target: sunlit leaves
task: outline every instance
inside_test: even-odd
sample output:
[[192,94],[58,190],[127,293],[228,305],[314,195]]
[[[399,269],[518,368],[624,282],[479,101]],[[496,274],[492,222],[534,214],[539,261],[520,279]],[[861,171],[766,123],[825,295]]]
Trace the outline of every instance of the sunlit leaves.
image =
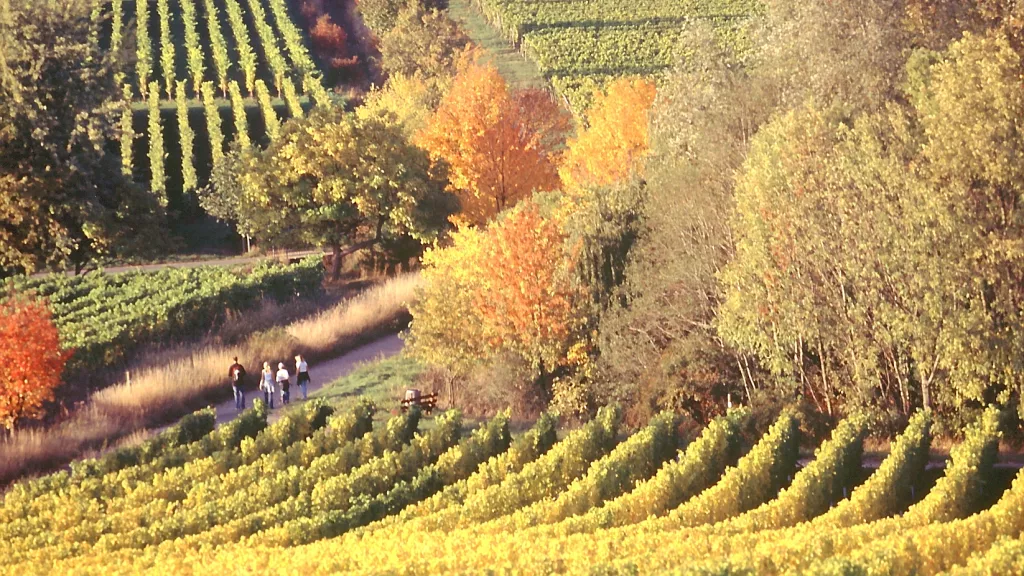
[[44,415],[44,404],[54,399],[54,389],[61,384],[61,375],[71,352],[61,349],[59,336],[45,302],[19,297],[0,302],[0,365],[4,366],[3,374],[0,378],[0,424],[11,431],[21,419],[33,419]]
[[538,90],[511,90],[495,68],[469,63],[462,68],[424,131],[417,136],[416,142],[428,150],[435,161],[443,160],[451,166],[450,176],[451,188],[461,199],[463,215],[472,223],[482,223],[535,192],[559,188],[554,151],[567,129],[567,118],[546,92]]

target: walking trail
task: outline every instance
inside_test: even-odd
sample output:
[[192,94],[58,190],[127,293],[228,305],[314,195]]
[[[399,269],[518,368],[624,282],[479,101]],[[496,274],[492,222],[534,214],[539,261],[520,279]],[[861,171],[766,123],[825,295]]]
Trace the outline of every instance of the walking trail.
[[[402,350],[404,342],[396,335],[390,335],[355,349],[343,355],[327,361],[309,364],[309,371],[311,382],[308,388],[308,393],[311,398],[316,391],[348,374],[361,363],[396,355]],[[247,367],[249,377],[245,394],[246,407],[251,407],[255,398],[263,399],[263,394],[256,388],[260,367]],[[216,421],[218,426],[233,419],[238,415],[233,398],[215,406],[217,412]],[[292,377],[290,393],[292,404],[302,403],[301,389],[295,384],[294,361],[290,365],[286,364]],[[278,390],[275,394],[275,408],[268,414],[268,422],[275,422],[286,411],[281,409],[280,394]]]

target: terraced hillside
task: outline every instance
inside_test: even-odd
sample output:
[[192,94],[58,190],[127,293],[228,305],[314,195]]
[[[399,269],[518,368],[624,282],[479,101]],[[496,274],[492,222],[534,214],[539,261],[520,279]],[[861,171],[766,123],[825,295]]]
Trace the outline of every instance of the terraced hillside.
[[647,76],[655,75],[673,65],[681,54],[680,40],[685,29],[699,23],[708,25],[720,42],[742,49],[746,43],[746,29],[751,17],[759,13],[761,4],[756,0],[574,0],[554,2],[539,0],[472,0],[503,35],[537,63],[541,71],[577,112],[583,109],[594,87],[604,84],[608,78],[629,74]]
[[150,187],[166,205],[169,196],[201,186],[232,142],[244,147],[265,144],[275,136],[282,119],[304,114],[311,104],[326,102],[330,96],[322,85],[319,72],[306,44],[306,37],[293,20],[287,0],[111,0],[97,16],[97,41],[107,49],[135,54],[135,65],[123,74],[125,105],[121,123],[126,132],[120,146],[124,171]]
[[[365,399],[336,410],[314,401],[268,427],[261,405],[213,432],[210,414],[199,413],[145,445],[72,465],[73,470],[18,484],[8,491],[0,508],[0,566],[15,574],[245,573],[478,573],[487,569],[520,573],[627,574],[667,572],[701,574],[856,573],[935,574],[954,569],[966,574],[1021,564],[1020,539],[1024,525],[1024,474],[991,505],[984,502],[1000,435],[997,411],[989,410],[955,449],[943,475],[929,490],[919,482],[930,446],[929,415],[916,414],[880,466],[865,479],[860,462],[867,421],[855,417],[840,423],[805,466],[797,467],[798,426],[794,415],[784,412],[764,436],[737,461],[746,412],[738,409],[713,421],[691,444],[678,446],[678,418],[666,412],[623,440],[618,408],[603,408],[594,420],[556,439],[555,420],[545,415],[529,431],[512,438],[507,415],[501,414],[465,435],[459,412],[449,411],[427,421],[415,410],[374,423],[375,406]],[[412,545],[416,554],[395,553]]]

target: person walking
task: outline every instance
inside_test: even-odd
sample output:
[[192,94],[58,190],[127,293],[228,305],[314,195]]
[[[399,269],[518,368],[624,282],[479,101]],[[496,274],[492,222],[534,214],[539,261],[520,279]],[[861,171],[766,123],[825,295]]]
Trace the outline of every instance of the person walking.
[[278,364],[278,371],[276,377],[277,383],[280,388],[282,404],[288,404],[290,400],[289,392],[290,382],[290,375],[283,362]]
[[260,388],[263,392],[266,405],[270,409],[274,409],[273,397],[274,391],[274,373],[270,365],[269,361],[266,361],[263,366]]
[[301,389],[303,400],[308,399],[308,386],[310,379],[308,372],[308,365],[301,354],[295,356],[297,377],[297,383]]
[[244,382],[246,374],[245,368],[238,362],[238,357],[234,357],[234,362],[229,369],[229,378],[231,382],[235,401],[236,410],[240,412],[244,409],[245,405],[244,390]]

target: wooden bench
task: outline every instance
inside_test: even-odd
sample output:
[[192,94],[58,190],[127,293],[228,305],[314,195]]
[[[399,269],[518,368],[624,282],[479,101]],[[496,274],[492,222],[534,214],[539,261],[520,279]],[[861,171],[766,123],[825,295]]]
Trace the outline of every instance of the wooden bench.
[[439,396],[435,393],[422,395],[417,398],[406,398],[401,401],[401,408],[403,412],[407,411],[411,405],[419,406],[425,414],[430,415],[436,404]]

